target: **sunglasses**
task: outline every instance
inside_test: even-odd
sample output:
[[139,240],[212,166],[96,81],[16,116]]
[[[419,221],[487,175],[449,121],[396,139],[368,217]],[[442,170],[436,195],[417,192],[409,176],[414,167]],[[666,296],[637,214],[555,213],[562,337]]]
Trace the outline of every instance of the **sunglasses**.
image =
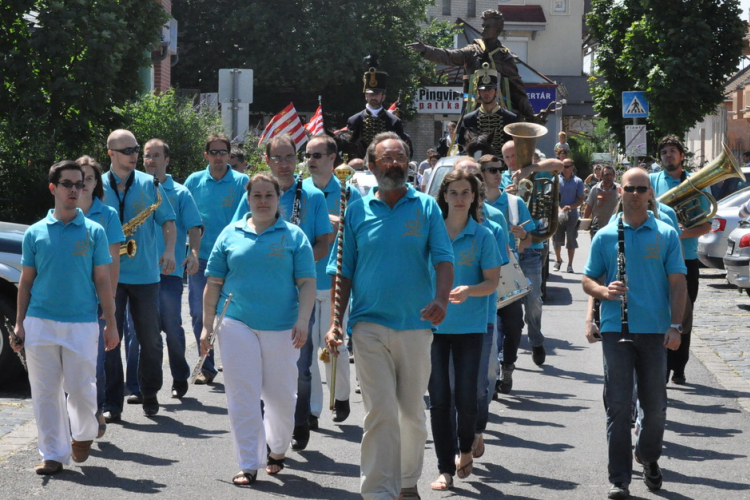
[[623,190],[628,193],[633,193],[637,191],[639,194],[643,194],[647,192],[650,188],[646,186],[623,186]]
[[323,154],[318,152],[314,153],[309,153],[305,152],[303,156],[307,159],[312,158],[316,159],[320,159],[325,155]]
[[129,156],[134,154],[138,154],[140,151],[140,147],[141,146],[137,145],[134,147],[130,147],[122,149],[112,149],[112,151],[118,152],[125,155]]
[[488,172],[492,174],[497,174],[505,170],[504,168],[500,167],[490,167],[482,169],[482,172]]
[[212,156],[221,155],[226,155],[230,152],[228,150],[224,149],[219,150],[213,149],[212,149],[208,151],[208,154]]
[[83,182],[73,182],[68,180],[65,180],[57,182],[57,185],[60,185],[69,190],[73,188],[77,189],[78,190],[82,190],[85,186]]

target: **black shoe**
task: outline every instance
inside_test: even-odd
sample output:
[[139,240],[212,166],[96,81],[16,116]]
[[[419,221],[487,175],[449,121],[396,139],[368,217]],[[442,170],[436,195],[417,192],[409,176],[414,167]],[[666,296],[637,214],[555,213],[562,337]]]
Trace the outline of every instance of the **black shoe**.
[[117,423],[121,422],[122,418],[121,419],[121,414],[122,413],[109,410],[105,411],[104,410],[103,416],[106,423]]
[[496,391],[497,391],[503,394],[508,394],[511,392],[513,384],[512,374],[515,368],[515,364],[507,365],[501,365],[501,376],[496,382]]
[[310,430],[312,431],[316,431],[319,429],[319,425],[318,418],[317,416],[311,414],[308,420]]
[[129,395],[126,400],[128,404],[143,404],[143,397],[141,392],[136,392]]
[[159,405],[157,397],[153,396],[154,397],[144,397],[143,408],[144,415],[149,417],[154,416],[158,413],[159,409]]
[[685,385],[686,383],[686,378],[683,372],[680,374],[676,373],[672,376],[672,379],[671,379],[674,384],[681,385]]
[[533,347],[532,345],[532,359],[534,363],[538,366],[543,365],[546,359],[546,352],[544,346],[540,345],[541,346]]
[[663,476],[661,470],[657,462],[652,462],[643,464],[643,479],[645,483],[649,490],[654,491],[660,490],[662,486]]
[[333,422],[342,422],[346,420],[350,414],[350,407],[349,400],[335,400],[334,409]]
[[293,450],[297,451],[301,451],[305,449],[309,441],[310,435],[310,427],[308,422],[304,424],[299,426],[294,427],[291,445]]
[[620,482],[614,482],[610,487],[608,494],[608,499],[615,499],[613,500],[622,499],[626,499],[630,497],[629,493],[628,484]]
[[189,385],[187,381],[173,381],[172,389],[171,394],[173,398],[181,399],[185,395],[188,390]]

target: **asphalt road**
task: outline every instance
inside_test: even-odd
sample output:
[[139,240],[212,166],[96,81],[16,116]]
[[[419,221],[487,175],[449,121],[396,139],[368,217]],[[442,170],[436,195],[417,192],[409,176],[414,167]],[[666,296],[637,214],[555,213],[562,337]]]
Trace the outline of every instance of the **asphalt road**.
[[[61,474],[46,478],[34,475],[33,465],[39,461],[34,422],[29,419],[31,400],[5,395],[0,400],[0,459],[0,498],[17,499],[39,496],[64,499],[131,498],[136,495],[162,494],[162,498],[280,498],[341,499],[358,498],[359,450],[363,413],[360,395],[352,394],[352,414],[345,423],[334,425],[327,410],[321,418],[321,431],[313,434],[308,449],[299,453],[289,450],[286,470],[274,477],[260,471],[258,481],[251,489],[232,486],[231,478],[237,471],[229,428],[221,374],[212,386],[192,386],[183,401],[168,398],[169,378],[166,374],[160,414],[153,418],[144,417],[138,405],[125,408],[123,425],[110,425],[104,438],[94,443],[91,458],[83,464],[67,466]],[[473,476],[456,482],[451,492],[431,492],[428,484],[438,476],[431,438],[428,442],[419,491],[424,499],[460,497],[495,499],[575,499],[606,498],[607,483],[601,347],[588,344],[582,334],[586,297],[580,288],[580,276],[588,246],[588,236],[581,234],[574,274],[552,272],[542,321],[548,355],[544,367],[533,365],[525,338],[515,374],[513,392],[492,403],[484,456],[476,461]],[[657,495],[647,491],[636,463],[631,493],[634,498],[701,499],[750,499],[750,416],[745,408],[750,400],[750,386],[743,370],[749,351],[731,347],[745,341],[748,298],[726,290],[713,278],[706,276],[714,294],[700,295],[696,316],[702,332],[696,338],[685,386],[669,385],[668,421],[661,464],[664,474],[664,487]],[[739,370],[721,356],[739,357]],[[197,358],[193,341],[188,349],[191,363]],[[699,309],[704,297],[707,309]]]

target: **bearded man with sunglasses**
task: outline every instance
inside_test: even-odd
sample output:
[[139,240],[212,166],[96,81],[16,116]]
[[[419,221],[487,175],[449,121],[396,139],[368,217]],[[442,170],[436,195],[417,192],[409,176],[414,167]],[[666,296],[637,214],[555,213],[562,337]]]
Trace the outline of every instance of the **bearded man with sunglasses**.
[[[174,212],[162,188],[154,183],[154,177],[136,169],[140,147],[131,131],[119,129],[111,133],[107,140],[108,153],[111,160],[111,169],[103,176],[104,202],[116,210],[123,224],[131,220],[156,203],[158,191],[163,201],[153,213],[148,216],[131,237],[137,243],[137,251],[134,257],[121,256],[119,279],[115,296],[117,328],[122,335],[125,318],[126,306],[129,302],[135,333],[140,345],[140,361],[138,367],[138,382],[143,399],[142,405],[145,416],[155,416],[159,410],[157,395],[162,385],[163,348],[158,308],[160,273],[169,274],[176,268],[175,253],[176,229]],[[105,421],[109,423],[121,421],[124,397],[123,370],[119,344],[105,354],[105,366],[106,382],[103,408]],[[156,226],[161,226],[165,247],[161,256],[157,255]]]

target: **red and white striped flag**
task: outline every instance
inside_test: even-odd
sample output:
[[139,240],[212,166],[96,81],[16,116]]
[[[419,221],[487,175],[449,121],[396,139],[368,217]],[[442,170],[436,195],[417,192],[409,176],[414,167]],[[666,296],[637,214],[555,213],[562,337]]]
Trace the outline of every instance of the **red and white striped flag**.
[[398,100],[394,102],[391,105],[388,110],[390,112],[396,111],[398,107],[399,102]]
[[259,146],[268,140],[278,135],[289,134],[295,143],[297,149],[307,141],[305,130],[295,109],[292,102],[279,113],[273,117],[266,127],[258,143]]
[[304,127],[312,136],[318,135],[323,133],[324,129],[322,111],[322,106],[319,106],[313,116],[310,120]]

